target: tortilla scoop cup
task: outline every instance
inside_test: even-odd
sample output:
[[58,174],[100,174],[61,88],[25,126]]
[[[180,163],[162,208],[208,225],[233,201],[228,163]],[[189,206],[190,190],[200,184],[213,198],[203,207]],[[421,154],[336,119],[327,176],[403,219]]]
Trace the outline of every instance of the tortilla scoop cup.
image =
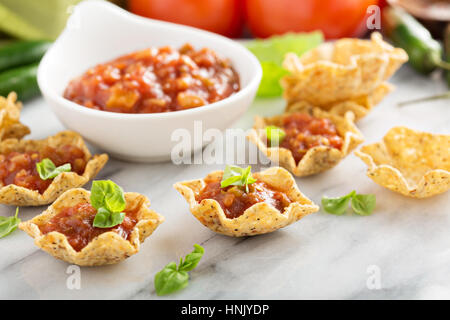
[[149,209],[150,203],[147,197],[137,193],[125,193],[126,205],[126,210],[133,210],[139,208],[137,215],[139,221],[131,232],[127,241],[117,233],[113,231],[104,232],[95,238],[80,251],[75,251],[69,243],[67,237],[62,233],[55,231],[45,234],[40,231],[39,226],[45,224],[63,208],[74,206],[80,203],[90,203],[90,192],[81,188],[77,188],[65,192],[50,206],[44,212],[30,220],[19,224],[19,228],[23,230],[33,237],[37,246],[49,254],[64,261],[81,266],[97,266],[118,263],[135,254],[139,251],[141,243],[164,221],[164,217],[154,211]]
[[46,190],[41,194],[39,191],[12,184],[4,186],[0,180],[0,204],[23,206],[36,206],[48,204],[52,202],[61,194],[70,189],[80,187],[96,176],[106,163],[108,159],[107,154],[96,155],[92,156],[80,135],[72,131],[62,131],[55,135],[41,140],[26,140],[8,139],[0,142],[0,154],[7,154],[14,151],[18,152],[35,151],[39,151],[48,146],[55,148],[65,145],[73,145],[78,147],[84,152],[87,163],[83,174],[79,175],[75,172],[64,172],[55,177]]
[[[394,86],[384,81],[380,86],[375,89],[375,91],[370,94],[344,101],[337,102],[326,105],[322,105],[320,108],[334,114],[344,116],[346,112],[350,111],[354,113],[355,117],[355,122],[366,116],[382,99],[394,89]],[[305,100],[295,101],[287,104],[285,111],[288,112],[292,112],[307,108],[315,107],[312,104]]]
[[[275,167],[253,174],[253,177],[264,182],[270,186],[286,193],[289,199],[293,202],[281,212],[269,204],[261,202],[256,204],[245,210],[241,216],[233,219],[227,218],[220,204],[215,199],[204,199],[200,203],[196,201],[196,196],[203,190],[206,185],[204,179],[193,180],[175,183],[174,187],[185,198],[189,205],[191,213],[205,226],[215,232],[225,235],[235,237],[251,236],[269,233],[289,225],[299,220],[307,215],[318,211],[319,207],[301,193],[296,184],[291,174],[283,168]],[[208,178],[220,177],[224,171],[216,171],[209,174]]]
[[339,103],[353,102],[363,106],[367,103],[366,109],[370,109],[384,97],[392,88],[385,82],[409,58],[403,49],[393,47],[384,41],[379,33],[373,32],[370,40],[352,39],[343,39],[330,43],[325,43],[299,57],[293,53],[286,54],[283,66],[291,73],[282,78],[281,83],[284,90],[283,95],[289,105],[299,101],[305,101],[314,106],[329,110]]
[[16,102],[17,96],[15,92],[11,92],[7,98],[0,96],[0,141],[11,138],[21,139],[21,138],[30,133],[30,129],[24,125],[20,121],[20,116],[22,105],[20,102]]
[[287,169],[295,175],[299,177],[307,176],[319,173],[328,170],[335,166],[363,141],[364,139],[361,133],[354,124],[354,116],[352,112],[347,112],[344,117],[324,111],[319,108],[311,108],[307,107],[299,110],[299,112],[306,113],[318,118],[326,118],[332,121],[335,125],[338,133],[343,139],[343,145],[341,150],[327,146],[317,146],[309,149],[300,161],[297,164],[290,150],[282,147],[268,147],[266,143],[265,128],[270,125],[281,126],[284,117],[288,116],[291,112],[285,113],[281,115],[267,118],[255,117],[255,123],[247,138],[252,142],[272,161]]
[[372,144],[364,146],[359,150],[354,153],[368,165],[367,175],[378,184],[391,190],[402,194],[409,197],[420,198],[430,197],[447,191],[450,187],[450,135],[441,135],[422,132],[403,127],[394,127],[385,135],[382,141]]

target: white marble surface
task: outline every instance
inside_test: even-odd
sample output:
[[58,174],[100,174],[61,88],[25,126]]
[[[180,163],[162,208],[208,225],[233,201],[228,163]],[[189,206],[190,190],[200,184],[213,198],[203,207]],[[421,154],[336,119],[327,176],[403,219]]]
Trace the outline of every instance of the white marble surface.
[[[376,185],[365,174],[366,166],[352,154],[334,169],[313,177],[297,179],[300,189],[318,204],[323,195],[338,196],[354,189],[361,193],[376,193],[378,203],[373,216],[363,217],[353,215],[335,216],[319,211],[286,228],[271,234],[249,238],[231,238],[215,234],[200,224],[190,213],[184,200],[172,187],[173,182],[201,177],[223,165],[189,165],[176,166],[170,163],[150,164],[132,164],[111,159],[98,178],[111,178],[126,190],[143,193],[151,199],[153,208],[165,216],[166,220],[143,245],[140,253],[117,265],[102,267],[81,269],[81,290],[69,290],[66,285],[68,264],[57,260],[37,248],[30,237],[20,230],[0,240],[0,299],[67,299],[157,299],[153,287],[153,277],[164,265],[191,251],[193,243],[199,243],[205,247],[206,253],[198,268],[191,273],[190,285],[184,290],[167,298],[181,299],[218,299],[222,298],[263,299],[311,299],[450,298],[450,193],[423,200],[409,199]],[[398,88],[358,124],[368,143],[377,141],[392,127],[398,125],[439,133],[450,133],[450,112],[449,99],[402,108],[396,107],[396,102],[448,90],[443,81],[419,76],[406,66],[391,80]],[[64,129],[40,98],[25,105],[22,120],[33,129],[30,138],[43,138]],[[255,114],[269,115],[278,113],[284,107],[281,99],[256,101],[250,110],[235,126],[249,129]],[[366,284],[374,268],[380,272],[381,289],[371,291]],[[21,208],[20,217],[26,221],[42,211],[45,207]],[[14,208],[0,205],[0,215],[13,215]]]

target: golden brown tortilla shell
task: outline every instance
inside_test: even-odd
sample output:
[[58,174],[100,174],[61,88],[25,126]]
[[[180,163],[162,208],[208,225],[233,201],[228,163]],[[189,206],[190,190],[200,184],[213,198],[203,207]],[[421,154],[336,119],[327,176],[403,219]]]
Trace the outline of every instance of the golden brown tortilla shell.
[[64,234],[54,231],[44,235],[41,232],[38,226],[46,223],[55,215],[59,213],[62,208],[75,206],[80,203],[90,202],[90,192],[81,188],[77,188],[65,192],[50,206],[41,214],[26,222],[20,223],[19,228],[23,230],[35,239],[35,244],[40,248],[56,258],[64,261],[82,266],[97,266],[118,263],[135,254],[139,251],[141,243],[164,221],[164,217],[154,211],[149,209],[150,202],[147,197],[137,193],[125,193],[126,205],[126,210],[132,210],[137,207],[139,207],[137,215],[139,221],[131,233],[128,240],[121,237],[118,233],[111,231],[103,233],[91,241],[88,245],[78,252],[73,249]]
[[395,48],[383,41],[379,33],[373,32],[370,40],[352,39],[343,39],[330,43],[325,43],[299,57],[293,53],[286,54],[283,66],[291,73],[282,78],[281,83],[284,90],[283,96],[286,100],[288,107],[297,102],[305,102],[313,106],[329,110],[336,108],[341,109],[339,114],[343,114],[347,111],[354,111],[357,119],[363,116],[387,94],[393,88],[385,82],[409,58],[402,48]]
[[63,131],[53,136],[40,140],[26,140],[8,139],[0,142],[0,154],[7,154],[14,151],[18,152],[35,151],[39,151],[48,146],[56,148],[69,144],[76,146],[83,150],[87,164],[84,172],[81,176],[74,172],[64,172],[55,177],[50,185],[42,194],[35,190],[31,190],[23,187],[12,184],[4,186],[0,183],[0,204],[23,206],[36,206],[48,204],[52,202],[61,194],[70,189],[80,187],[87,183],[91,179],[96,176],[106,163],[108,159],[107,154],[96,155],[92,157],[81,136],[75,132],[69,131]]
[[15,92],[11,92],[7,98],[0,96],[0,141],[6,139],[12,138],[21,139],[26,135],[30,133],[30,129],[24,125],[20,121],[20,116],[22,105],[20,102],[16,102],[17,96]]
[[344,117],[324,111],[318,108],[312,108],[306,107],[299,110],[318,118],[326,118],[330,120],[334,123],[339,134],[343,139],[343,145],[341,150],[326,146],[319,146],[311,148],[307,151],[304,157],[297,164],[290,150],[282,147],[269,147],[266,145],[265,128],[269,125],[281,126],[284,118],[293,112],[285,113],[281,115],[267,118],[256,117],[254,125],[247,138],[252,142],[272,161],[287,169],[295,175],[301,177],[319,173],[334,167],[364,140],[362,135],[353,122],[354,116],[352,112],[347,112]]
[[404,127],[394,127],[385,135],[382,141],[376,143],[363,146],[360,150],[354,153],[368,165],[367,175],[378,184],[389,189],[410,197],[419,198],[425,198],[445,192],[450,188],[450,135],[441,135],[428,133],[414,130]]
[[[274,167],[261,172],[252,174],[254,177],[264,182],[278,190],[285,192],[289,198],[293,202],[282,212],[265,203],[258,203],[245,210],[242,215],[234,219],[228,219],[217,201],[212,199],[205,199],[198,203],[195,198],[196,194],[200,193],[206,185],[203,179],[175,183],[174,187],[185,198],[189,205],[191,213],[204,225],[213,231],[222,234],[235,237],[250,236],[268,233],[284,227],[298,220],[311,213],[318,211],[319,207],[301,193],[296,184],[294,179],[284,168]],[[214,171],[207,176],[210,178],[217,177],[222,175],[223,171]]]

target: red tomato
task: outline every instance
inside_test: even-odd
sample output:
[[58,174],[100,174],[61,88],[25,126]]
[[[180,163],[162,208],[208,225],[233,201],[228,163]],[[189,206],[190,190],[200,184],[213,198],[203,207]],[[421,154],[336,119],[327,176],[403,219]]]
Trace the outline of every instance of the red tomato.
[[207,30],[230,37],[237,37],[241,35],[243,27],[243,0],[129,0],[129,6],[131,11],[136,14],[147,17],[191,26]]
[[359,35],[366,30],[365,25],[365,17],[368,6],[378,3],[378,0],[246,0],[246,13],[248,25],[254,36],[259,37],[267,37],[276,34],[280,34],[291,31],[297,32],[306,31],[322,30],[326,38],[333,39],[344,37],[354,37]]

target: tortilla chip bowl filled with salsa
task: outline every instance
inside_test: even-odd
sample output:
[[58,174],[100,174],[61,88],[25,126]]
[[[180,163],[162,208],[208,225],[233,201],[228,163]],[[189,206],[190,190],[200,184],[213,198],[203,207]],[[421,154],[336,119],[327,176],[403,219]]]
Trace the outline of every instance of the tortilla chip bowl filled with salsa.
[[362,134],[355,125],[353,112],[347,111],[344,116],[324,111],[319,108],[307,108],[298,111],[288,112],[277,116],[265,118],[256,117],[253,128],[247,138],[258,147],[272,162],[277,163],[299,177],[307,176],[320,173],[334,167],[364,140]]
[[[30,220],[20,223],[19,228],[25,231],[33,238],[36,245],[49,254],[66,262],[83,266],[98,266],[118,263],[139,252],[140,247],[147,237],[151,235],[164,220],[163,216],[150,209],[150,201],[143,195],[133,192],[125,192],[121,189],[121,196],[124,203],[120,222],[113,218],[101,220],[104,208],[96,209],[97,205],[92,195],[96,192],[92,188],[90,192],[81,188],[71,189],[62,194],[55,202],[39,215]],[[102,184],[112,181],[98,181]]]
[[[252,174],[250,165],[246,170],[235,166],[227,166],[224,171],[215,171],[208,174],[205,178],[188,181],[177,182],[173,187],[187,200],[192,215],[204,225],[213,231],[227,236],[238,237],[259,235],[272,232],[285,227],[299,220],[312,213],[316,212],[320,209],[299,190],[293,177],[287,170],[279,167],[274,167]],[[237,183],[236,178],[240,170],[246,183]],[[228,183],[230,179],[235,182]]]
[[[249,51],[239,44],[218,35],[184,26],[137,17],[107,2],[84,2],[77,6],[66,28],[42,60],[38,73],[38,82],[44,97],[60,121],[67,127],[80,133],[85,139],[116,157],[126,160],[148,162],[169,160],[173,149],[179,142],[173,135],[184,134],[193,137],[196,121],[202,125],[202,130],[213,129],[225,130],[245,112],[254,99],[262,74],[259,62]],[[76,23],[78,28],[70,27]]]

